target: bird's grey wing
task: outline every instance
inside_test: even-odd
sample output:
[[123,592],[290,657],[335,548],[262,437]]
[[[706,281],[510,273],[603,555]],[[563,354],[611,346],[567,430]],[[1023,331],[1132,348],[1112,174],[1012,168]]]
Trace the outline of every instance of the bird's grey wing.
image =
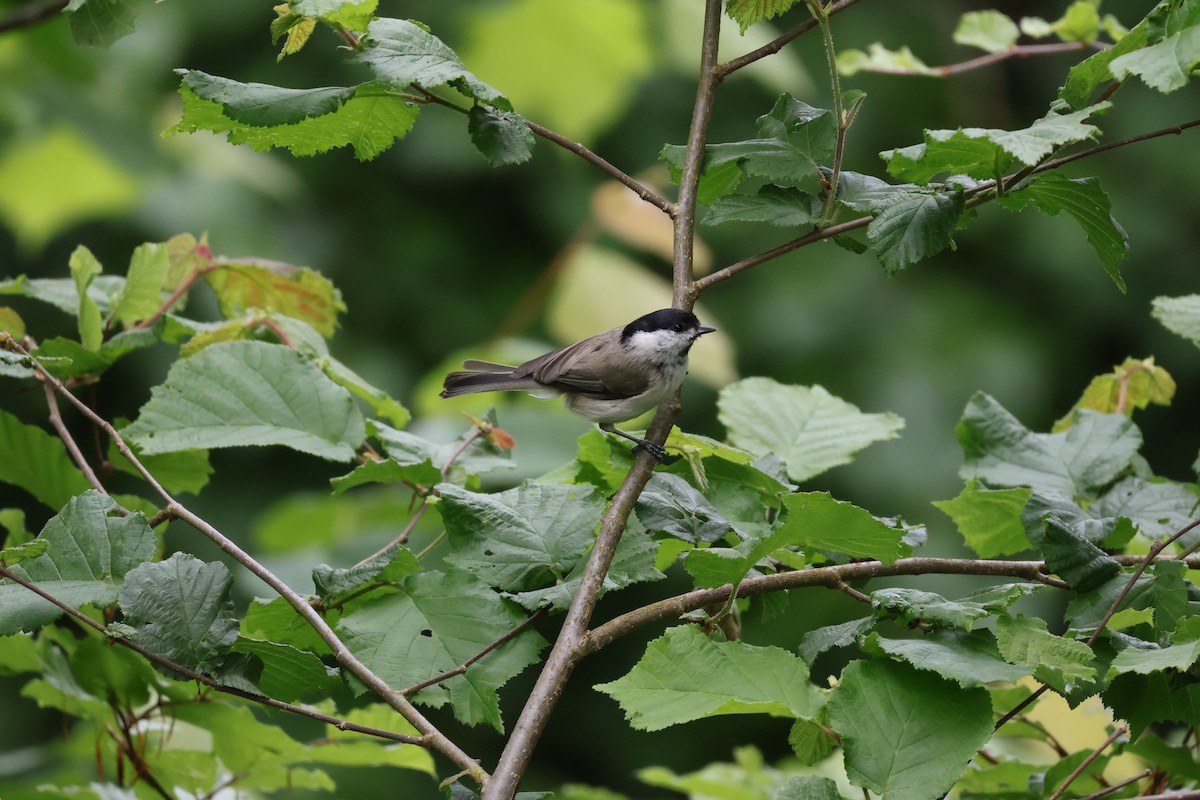
[[[565,391],[576,392],[616,399],[630,397],[643,391],[649,374],[626,362],[617,351],[620,329],[594,336],[559,350],[549,353],[520,366],[514,373],[514,377],[529,376],[540,383]],[[596,369],[596,362],[620,366],[616,370]],[[614,350],[610,355],[605,350]]]
[[514,367],[497,363],[473,359],[470,359],[463,362],[463,366],[465,370],[489,373],[507,373],[513,371]]

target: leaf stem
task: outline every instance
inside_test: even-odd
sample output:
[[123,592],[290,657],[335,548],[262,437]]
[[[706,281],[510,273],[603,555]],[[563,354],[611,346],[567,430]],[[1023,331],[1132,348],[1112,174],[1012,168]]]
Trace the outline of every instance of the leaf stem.
[[1083,760],[1063,781],[1048,798],[1048,800],[1058,800],[1067,789],[1102,752],[1110,746],[1119,738],[1129,732],[1125,725],[1121,725],[1116,727],[1110,736],[1090,753]]
[[824,208],[817,227],[822,228],[832,222],[836,209],[836,200],[842,165],[846,132],[850,122],[847,116],[841,89],[834,42],[828,12],[820,0],[807,0],[807,5],[821,32],[831,85],[834,116],[837,123],[837,130],[835,142],[835,153]]

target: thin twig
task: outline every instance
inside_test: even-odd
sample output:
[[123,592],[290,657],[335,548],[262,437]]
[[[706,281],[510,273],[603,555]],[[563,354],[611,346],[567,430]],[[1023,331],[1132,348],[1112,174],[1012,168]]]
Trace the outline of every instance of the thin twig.
[[1081,763],[1070,773],[1050,796],[1047,800],[1058,800],[1066,790],[1101,753],[1110,746],[1120,737],[1127,733],[1127,728],[1123,725],[1119,725],[1104,741],[1085,757]]
[[935,77],[947,77],[964,73],[1007,60],[1083,50],[1088,48],[1103,49],[1108,47],[1102,43],[1060,42],[1058,43],[1013,45],[1004,50],[985,54],[965,61],[947,65],[918,69],[864,65],[861,71],[896,76]]
[[210,676],[196,671],[152,651],[128,639],[112,637],[103,625],[72,606],[47,592],[35,583],[28,581],[14,573],[4,565],[0,565],[0,576],[20,585],[53,604],[84,625],[100,633],[110,642],[127,648],[156,663],[219,692],[332,725],[343,731],[353,731],[398,742],[428,747],[427,737],[403,734],[354,723],[301,706],[294,705],[266,696],[222,684]]
[[134,329],[144,329],[149,328],[156,324],[200,278],[215,269],[216,263],[210,259],[208,263],[192,270],[185,278],[162,302],[152,315],[136,325]]
[[401,690],[402,694],[408,696],[427,688],[463,674],[474,664],[491,652],[517,637],[545,615],[546,609],[538,609],[521,623],[454,668]]
[[[93,470],[64,423],[57,401],[57,396],[53,386],[42,380],[43,389],[46,399],[50,423],[63,442],[72,459],[83,474],[88,483],[98,492],[105,495],[109,494]],[[118,504],[116,510],[120,515],[126,516],[129,512]]]
[[821,0],[807,0],[810,13],[817,22],[821,32],[831,84],[833,108],[837,129],[834,159],[829,180],[829,187],[826,194],[825,207],[821,215],[818,227],[825,227],[834,219],[838,185],[842,169],[846,131],[849,123],[845,110],[837,65],[836,50],[828,14]]
[[[817,26],[817,21],[810,17],[791,29],[765,45],[716,67],[716,79],[718,83],[728,75],[766,57],[773,55],[778,52],[789,43]],[[855,4],[859,0],[840,0],[827,7],[826,16],[832,16]]]
[[1123,788],[1146,778],[1152,774],[1150,770],[1146,770],[1141,773],[1127,778],[1101,790],[1078,799],[1081,800],[1097,800]]
[[468,772],[482,785],[488,778],[486,771],[434,725],[408,700],[365,665],[342,641],[320,614],[307,603],[304,598],[230,539],[205,520],[176,501],[140,461],[112,425],[80,400],[23,348],[17,345],[18,351],[31,358],[37,372],[86,417],[105,432],[153,490],[166,502],[166,507],[212,541],[223,551],[245,567],[287,601],[331,649],[337,662],[424,734],[429,745]]

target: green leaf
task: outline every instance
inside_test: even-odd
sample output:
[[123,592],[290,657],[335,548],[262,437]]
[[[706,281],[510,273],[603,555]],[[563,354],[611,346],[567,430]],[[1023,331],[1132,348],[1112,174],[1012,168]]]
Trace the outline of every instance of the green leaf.
[[357,87],[326,87],[310,89],[293,89],[258,83],[244,83],[194,70],[180,70],[181,79],[199,98],[220,104],[225,115],[236,122],[253,127],[272,127],[298,123],[308,118],[323,116],[337,111],[354,95]]
[[1018,27],[1011,18],[1001,12],[990,10],[967,12],[961,16],[953,35],[953,40],[959,44],[976,47],[991,53],[1001,52],[1016,44],[1020,34]]
[[183,116],[179,123],[167,130],[164,135],[200,131],[224,134],[232,144],[247,144],[260,152],[275,147],[286,147],[294,156],[309,156],[350,145],[359,161],[369,161],[392,146],[395,140],[402,138],[412,129],[420,112],[418,107],[380,84],[363,84],[355,87],[353,96],[334,112],[304,119],[294,124],[264,127],[246,125],[227,116],[221,104],[201,98],[186,83],[180,85],[180,94],[183,99]]
[[128,325],[150,318],[162,303],[162,292],[166,283],[170,266],[169,252],[166,243],[148,243],[138,246],[134,251],[123,290],[115,302],[111,317],[116,321]]
[[310,17],[317,17],[338,24],[355,31],[365,30],[378,5],[377,0],[293,0],[292,7],[296,13]]
[[1045,517],[1042,537],[1033,536],[1034,543],[1045,557],[1048,569],[1057,574],[1076,591],[1085,592],[1099,586],[1120,572],[1120,564],[1072,527],[1053,515]]
[[421,570],[415,554],[403,547],[388,550],[376,557],[352,567],[338,569],[322,564],[313,569],[313,583],[318,594],[322,599],[329,601],[338,595],[356,590],[369,582],[394,583]]
[[1109,70],[1119,81],[1135,74],[1151,88],[1163,93],[1173,92],[1187,85],[1200,59],[1200,25],[1193,25],[1169,36],[1164,40],[1116,57],[1109,62]]
[[238,628],[230,598],[232,576],[224,565],[218,562],[206,563],[188,554],[178,552],[163,561],[155,563],[143,563],[129,572],[120,591],[120,604],[129,638],[150,650],[175,662],[202,672],[214,670],[237,636]]
[[718,198],[710,207],[703,220],[705,225],[715,225],[731,222],[763,222],[782,227],[798,227],[810,224],[819,217],[823,207],[820,199],[815,195],[796,189],[769,184],[759,189],[756,194],[734,194]]
[[441,472],[427,460],[414,464],[402,464],[391,458],[380,460],[368,460],[358,466],[350,473],[330,480],[334,493],[339,494],[351,488],[372,483],[391,483],[404,482],[427,487],[432,486],[442,480]]
[[337,323],[337,314],[346,310],[340,293],[328,279],[312,269],[278,262],[246,262],[242,263],[224,263],[204,276],[216,293],[222,314],[227,318],[237,317],[251,309],[261,309],[301,320],[326,338],[333,336]]
[[[526,616],[513,604],[467,574],[427,571],[406,578],[401,592],[368,602],[339,622],[336,628],[349,648],[385,681],[398,689],[424,681],[461,665],[523,622]],[[486,723],[503,732],[497,689],[535,660],[546,642],[537,634],[528,630],[471,665],[463,674],[417,692],[412,699],[438,708],[449,701],[457,720],[470,725]]]
[[828,492],[808,492],[785,495],[783,500],[788,512],[779,530],[791,538],[794,543],[803,547],[832,550],[858,558],[876,559],[889,563],[911,554],[913,548],[903,540],[907,531],[892,526],[874,517],[868,512],[850,503],[836,500]]
[[822,627],[807,632],[803,635],[798,652],[810,666],[820,654],[836,647],[849,647],[855,645],[873,629],[875,621],[871,616],[860,619]]
[[[1132,521],[1137,527],[1140,534],[1148,540],[1166,538],[1176,533],[1193,519],[1200,499],[1194,491],[1185,485],[1170,481],[1160,480],[1151,481],[1131,476],[1122,479],[1102,495],[1096,503],[1089,507],[1089,513],[1106,518],[1124,517]],[[1190,544],[1196,537],[1184,536],[1184,544]]]
[[918,669],[933,672],[956,683],[964,689],[993,682],[1015,682],[1032,673],[1032,667],[1009,664],[1001,658],[994,637],[986,631],[936,631],[919,639],[889,639],[873,634],[868,641],[868,649],[879,652],[910,664]]
[[836,63],[840,75],[851,76],[863,70],[890,74],[937,76],[941,74],[937,68],[930,67],[914,54],[908,46],[903,46],[896,50],[891,50],[877,42],[869,44],[867,52],[856,49],[848,49],[838,52]]
[[104,335],[100,310],[94,300],[89,296],[88,289],[92,282],[102,271],[101,265],[92,253],[86,247],[79,245],[69,258],[69,268],[75,284],[78,299],[77,316],[81,342],[86,349],[93,352],[99,350]]
[[525,119],[516,113],[488,106],[476,105],[471,108],[468,117],[468,132],[473,144],[492,166],[503,166],[524,163],[532,157],[535,138]]
[[709,501],[705,496],[679,476],[666,473],[654,473],[638,499],[635,511],[640,522],[649,530],[691,542],[714,542],[723,538],[733,527]]
[[808,669],[803,660],[780,648],[751,646],[739,641],[720,642],[709,639],[695,625],[673,627],[648,645],[642,657],[628,674],[615,681],[593,687],[618,701],[634,729],[651,731],[699,719],[730,714],[764,713],[773,716],[809,718],[815,715],[824,703],[822,696],[810,681]]
[[518,488],[495,494],[477,494],[450,484],[440,484],[438,506],[449,537],[451,552],[446,561],[470,572],[489,586],[512,592],[530,591],[561,583],[587,553],[605,505],[604,498],[591,486],[524,483]]
[[1094,41],[1100,33],[1100,19],[1098,11],[1098,4],[1088,0],[1075,0],[1067,9],[1063,16],[1052,24],[1052,29],[1063,41],[1075,41],[1087,43]]
[[1036,590],[1036,584],[1003,584],[984,589],[958,600],[950,600],[938,594],[909,588],[889,588],[877,590],[871,594],[872,605],[880,612],[887,612],[909,625],[922,624],[954,628],[969,631],[975,621],[1002,613],[1018,600]]
[[729,432],[729,439],[735,445],[758,455],[774,451],[787,462],[789,477],[795,481],[807,480],[833,467],[850,462],[854,453],[873,442],[894,438],[905,422],[895,414],[864,414],[854,406],[831,395],[820,386],[809,387],[784,385],[767,378],[754,377],[729,385],[722,390],[718,402],[720,420]]
[[1178,722],[1185,726],[1200,725],[1200,685],[1192,681],[1181,681],[1175,676],[1158,671],[1145,675],[1130,672],[1116,676],[1102,692],[1102,698],[1106,707],[1112,710],[1115,718],[1123,719],[1129,723],[1131,740],[1137,740],[1150,724],[1158,722]]
[[[53,596],[77,608],[88,604],[103,608],[116,602],[118,588],[136,566],[154,556],[159,542],[141,514],[117,515],[115,502],[111,498],[90,490],[72,499],[48,522],[34,542],[45,542],[46,553],[11,567],[14,573],[37,584]],[[32,629],[52,622],[62,614],[62,610],[17,584],[3,582],[0,586],[0,635]]]
[[[634,583],[663,580],[666,576],[656,568],[655,561],[658,549],[654,541],[632,523],[618,543],[612,563],[602,582],[602,592],[606,593],[624,588]],[[580,589],[582,578],[586,565],[586,558],[581,557],[571,572],[559,583],[545,588],[528,591],[515,595],[513,599],[530,611],[548,606],[558,610],[566,610]]]
[[943,191],[918,190],[894,196],[888,204],[879,209],[868,226],[867,233],[873,251],[889,273],[893,273],[951,246],[964,206],[964,194],[959,190]]
[[18,486],[50,508],[60,508],[74,496],[87,490],[91,485],[68,456],[60,440],[39,428],[23,424],[18,418],[0,408],[0,452],[6,454],[0,460],[0,482]]
[[[1069,70],[1065,83],[1059,91],[1059,96],[1073,108],[1079,109],[1089,104],[1097,88],[1114,80],[1114,76],[1110,68],[1111,61],[1143,48],[1149,40],[1147,33],[1147,17],[1125,35],[1115,42],[1111,48],[1103,49],[1077,64]],[[1167,3],[1160,3],[1159,8],[1164,7]]]
[[771,19],[784,13],[794,6],[798,0],[729,0],[725,5],[725,12],[728,16],[739,24],[740,32],[744,35],[747,29],[753,24]]
[[414,22],[389,18],[377,18],[370,23],[363,49],[355,58],[370,67],[379,81],[396,89],[405,90],[413,84],[429,89],[449,85],[476,100],[497,105],[502,109],[512,111],[511,104],[500,92],[483,82],[467,69],[455,52],[427,30]]
[[1090,647],[1083,642],[1054,635],[1048,632],[1044,620],[1022,616],[1012,617],[1003,615],[998,618],[995,634],[1000,653],[1010,663],[1033,668],[1035,677],[1063,694],[1072,684],[1089,681],[1095,678],[1095,670],[1092,666],[1094,655]]
[[1168,329],[1200,346],[1200,294],[1176,297],[1159,296],[1152,300],[1152,316]]
[[1163,368],[1155,363],[1153,356],[1143,359],[1127,358],[1122,364],[1115,366],[1111,372],[1094,377],[1070,411],[1054,424],[1052,433],[1069,428],[1076,410],[1084,408],[1103,413],[1123,413],[1131,418],[1135,410],[1145,409],[1151,403],[1165,406],[1170,405],[1176,391],[1175,379]]
[[125,433],[145,452],[151,454],[203,448],[280,444],[330,460],[349,461],[366,435],[363,420],[348,393],[295,351],[284,346],[252,341],[216,344],[187,359],[173,364],[164,383],[152,390],[151,398]]
[[1130,464],[1141,444],[1141,435],[1135,425],[1123,415],[1100,414],[1086,410],[1077,411],[1074,425],[1063,433],[1040,434],[1029,431],[993,398],[978,392],[969,401],[955,432],[964,451],[964,462],[959,474],[966,478],[978,478],[997,486],[1030,486],[1036,489],[1060,492],[1069,497],[1087,497],[1119,476]]
[[964,174],[976,179],[989,179],[1008,171],[1014,161],[1027,166],[1034,166],[1063,145],[1089,140],[1099,134],[1099,129],[1085,122],[1088,118],[1110,107],[1111,103],[1103,102],[1071,113],[1061,114],[1052,111],[1027,128],[1014,131],[995,129],[969,128],[953,130],[925,130],[923,144],[882,152],[881,156],[888,164],[888,172],[902,180],[923,184],[940,174]]
[[[511,451],[496,447],[488,437],[476,437],[473,429],[467,431],[455,441],[448,443],[433,443],[408,432],[395,429],[373,419],[369,424],[370,433],[381,441],[388,456],[403,465],[417,465],[428,462],[441,471],[448,469],[447,479],[460,485],[464,483],[467,475],[476,475],[500,469],[511,469],[516,466],[511,459]],[[494,425],[496,421],[494,413],[489,412],[486,421]]]
[[951,517],[967,544],[982,558],[993,558],[999,555],[1010,555],[1029,549],[1031,545],[1026,535],[1021,513],[1033,492],[1028,488],[986,489],[976,480],[972,478],[956,498],[945,501],[934,501],[933,505]]
[[1129,246],[1126,233],[1111,215],[1111,206],[1108,196],[1101,187],[1097,178],[1070,179],[1056,172],[1048,172],[1036,177],[1000,199],[1001,205],[1012,210],[1020,210],[1030,204],[1049,217],[1065,210],[1082,228],[1109,276],[1121,291],[1126,291],[1125,283],[1119,272],[1119,264],[1128,256]]
[[1146,674],[1170,670],[1183,672],[1187,670],[1200,659],[1200,640],[1154,649],[1139,649],[1131,646],[1124,649],[1112,660],[1110,667],[1110,674],[1121,674],[1131,672],[1141,674]]
[[841,735],[846,771],[852,783],[893,800],[927,800],[948,791],[992,733],[993,714],[988,693],[980,687],[965,689],[936,675],[897,663],[856,661],[846,667],[829,700],[830,724]]
[[64,10],[68,16],[73,37],[77,43],[92,46],[106,48],[121,38],[134,31],[134,20],[139,12],[142,4],[141,0],[71,0]]
[[275,699],[285,702],[294,702],[302,698],[309,699],[328,696],[341,682],[335,670],[329,670],[315,654],[286,644],[239,637],[233,644],[232,651],[254,656],[262,662],[262,671],[256,682],[263,693]]
[[0,548],[0,563],[7,565],[12,565],[22,561],[36,558],[45,554],[49,546],[48,540],[40,539],[12,545]]

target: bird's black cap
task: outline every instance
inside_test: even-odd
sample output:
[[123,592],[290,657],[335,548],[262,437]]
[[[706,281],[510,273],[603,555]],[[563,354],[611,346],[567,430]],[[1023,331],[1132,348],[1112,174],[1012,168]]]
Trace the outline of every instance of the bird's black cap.
[[671,330],[682,331],[702,327],[697,317],[688,311],[670,308],[655,311],[645,315],[626,325],[622,332],[622,339],[626,339],[638,332],[647,332],[661,330]]

